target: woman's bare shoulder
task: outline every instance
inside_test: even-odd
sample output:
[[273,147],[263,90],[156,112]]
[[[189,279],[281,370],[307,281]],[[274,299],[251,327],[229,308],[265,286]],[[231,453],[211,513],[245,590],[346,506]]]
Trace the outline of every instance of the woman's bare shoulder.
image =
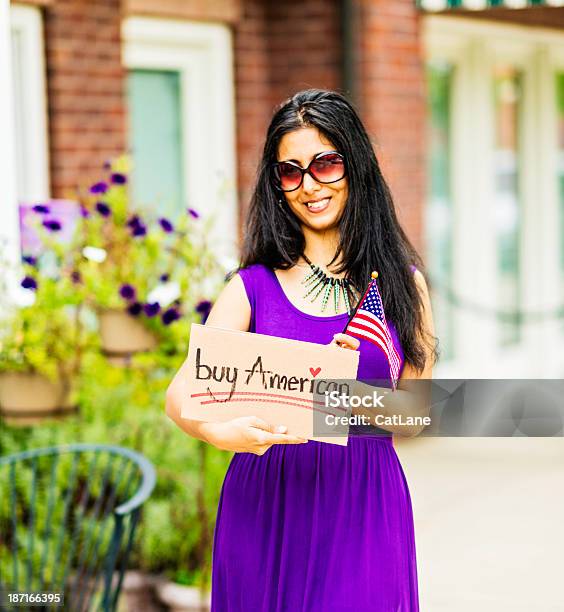
[[251,316],[251,307],[241,275],[237,273],[232,276],[223,289],[215,302],[206,322],[206,325],[242,331],[249,331]]

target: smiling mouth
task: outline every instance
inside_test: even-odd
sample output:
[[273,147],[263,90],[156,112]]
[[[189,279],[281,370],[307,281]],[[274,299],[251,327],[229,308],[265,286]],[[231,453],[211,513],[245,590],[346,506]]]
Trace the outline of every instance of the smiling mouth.
[[315,201],[311,201],[303,203],[305,204],[310,212],[320,212],[324,210],[328,207],[331,196]]

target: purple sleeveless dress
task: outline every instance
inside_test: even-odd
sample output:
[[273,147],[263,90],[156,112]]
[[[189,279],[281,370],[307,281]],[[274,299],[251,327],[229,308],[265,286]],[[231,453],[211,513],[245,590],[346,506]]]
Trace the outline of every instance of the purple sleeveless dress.
[[[390,435],[355,435],[353,431],[346,447],[312,441],[301,445],[274,445],[262,456],[246,453],[235,453],[223,483],[214,536],[212,578],[212,612],[417,612],[419,608],[413,517],[408,485]],[[328,344],[334,333],[341,332],[347,320],[347,314],[323,317],[303,313],[289,301],[273,271],[261,265],[254,265],[240,271],[252,310],[250,332]],[[389,368],[384,354],[371,343],[361,340],[358,379],[389,379]],[[394,326],[388,321],[393,339],[403,364],[403,354]]]

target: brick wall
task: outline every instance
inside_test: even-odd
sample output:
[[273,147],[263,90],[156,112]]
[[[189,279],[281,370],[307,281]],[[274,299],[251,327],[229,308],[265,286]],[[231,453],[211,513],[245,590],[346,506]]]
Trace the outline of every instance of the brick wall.
[[362,116],[376,147],[376,152],[385,176],[391,188],[400,220],[407,233],[421,253],[425,194],[426,112],[423,52],[422,48],[420,15],[416,9],[413,0],[359,0],[357,10],[360,27],[357,37],[360,81],[357,85]]
[[236,26],[234,42],[237,144],[238,182],[240,209],[242,218],[250,197],[265,130],[271,114],[270,95],[270,71],[267,38],[267,16],[263,0],[245,0],[242,18]]
[[340,18],[340,2],[321,0],[291,0],[283,2],[268,2],[269,31],[268,35],[271,71],[271,101],[274,106],[297,91],[312,87],[331,89],[339,89],[342,85],[342,42]]
[[120,0],[58,0],[45,7],[45,34],[47,69],[50,155],[52,195],[57,198],[70,195],[77,184],[91,181],[98,178],[105,160],[124,151],[126,147],[124,95],[124,71],[121,64],[121,50],[120,29],[121,15]]
[[[422,220],[425,192],[425,109],[423,64],[420,40],[420,19],[412,0],[357,0],[355,9],[356,71],[359,81],[356,85],[357,101],[362,117],[373,140],[383,171],[391,186],[399,216],[410,237],[419,248],[422,244]],[[341,89],[343,85],[342,58],[341,2],[317,0],[274,2],[246,0],[240,22],[236,25],[236,70],[239,178],[239,192],[242,212],[249,201],[257,163],[267,124],[275,105],[299,89],[310,87]]]
[[[121,64],[120,24],[123,10],[120,0],[52,0],[45,9],[45,34],[47,58],[52,196],[59,197],[69,196],[75,186],[96,179],[105,160],[125,150],[127,145],[124,87],[124,70]],[[266,0],[234,0],[230,18],[240,17],[234,22],[238,175],[239,198],[242,215],[249,201],[266,129],[275,106],[297,90],[309,87],[340,89],[342,85],[342,66],[341,3],[337,0],[288,0],[281,2]],[[361,5],[356,35],[359,61],[357,90],[363,118],[377,146],[377,152],[392,188],[401,217],[411,237],[418,243],[421,232],[424,195],[424,98],[418,15],[411,0],[356,0]]]
[[241,17],[235,29],[235,63],[236,85],[238,176],[239,198],[243,215],[250,198],[267,126],[276,105],[296,91],[309,87],[339,88],[341,84],[341,47],[339,5],[338,0],[287,0],[283,2],[273,2],[266,0],[245,0]]

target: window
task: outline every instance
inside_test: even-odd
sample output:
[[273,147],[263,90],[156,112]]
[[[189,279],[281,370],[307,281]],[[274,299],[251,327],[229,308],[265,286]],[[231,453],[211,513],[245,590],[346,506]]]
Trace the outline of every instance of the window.
[[557,185],[559,205],[558,225],[559,227],[559,259],[560,283],[561,288],[560,297],[564,302],[564,70],[557,72],[555,80],[556,97],[557,119],[557,148],[557,162],[556,166],[557,170]]
[[14,146],[16,166],[16,192],[18,201],[34,201],[49,197],[47,141],[46,94],[43,36],[41,10],[35,7],[13,6],[11,12],[12,93],[13,91],[14,133],[15,139]]
[[134,194],[140,204],[157,206],[169,215],[182,214],[186,208],[194,208],[205,217],[212,218],[212,238],[216,254],[233,258],[237,251],[237,204],[235,176],[234,90],[232,68],[232,41],[230,29],[225,25],[133,17],[123,23],[124,63],[129,70],[128,91],[130,126],[130,144],[134,164],[133,183]]
[[0,139],[0,161],[2,178],[1,182],[5,201],[0,208],[0,238],[6,241],[9,258],[16,261],[19,257],[19,233],[18,202],[33,201],[49,198],[45,70],[41,11],[36,7],[9,5],[9,9],[4,12],[4,6],[0,11],[0,61],[1,65],[0,74],[5,79],[0,85],[3,95],[0,104],[0,132],[10,137]]
[[134,69],[130,71],[128,76],[129,138],[134,162],[133,179],[134,201],[141,203],[158,203],[163,216],[174,217],[182,212],[184,207],[183,156],[181,120],[180,73],[176,71]]
[[[493,80],[495,135],[493,157],[494,193],[494,211],[497,259],[497,307],[501,313],[516,313],[521,309],[520,292],[520,233],[521,217],[519,177],[520,143],[520,116],[521,74],[511,66],[499,66],[494,69]],[[509,316],[500,319],[498,331],[498,342],[503,345],[515,344],[520,340],[520,321]]]
[[427,212],[427,252],[430,276],[437,286],[432,296],[442,354],[437,370],[438,377],[516,378],[557,377],[564,376],[564,330],[561,316],[564,293],[564,42],[560,32],[447,16],[425,16],[423,34],[426,51],[428,107],[429,153]]
[[450,164],[451,152],[450,136],[451,110],[451,94],[453,66],[447,62],[430,62],[427,67],[427,92],[428,138],[429,147],[427,172],[428,180],[428,188],[426,214],[426,237],[428,265],[433,272],[433,307],[437,337],[441,339],[441,359],[447,360],[452,358],[454,341],[453,306],[446,292],[447,288],[452,286],[453,261],[452,256],[452,209]]

